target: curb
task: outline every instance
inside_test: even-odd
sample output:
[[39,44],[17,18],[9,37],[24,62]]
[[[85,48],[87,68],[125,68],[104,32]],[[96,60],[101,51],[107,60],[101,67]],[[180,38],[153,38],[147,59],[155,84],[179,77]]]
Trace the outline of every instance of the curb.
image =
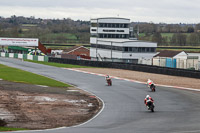
[[[166,87],[179,89],[192,91],[196,91],[200,92],[200,89],[189,88],[177,86],[164,85],[160,84],[156,84],[156,86]],[[103,74],[102,74],[90,72],[80,70],[69,68],[62,68],[65,69],[73,71],[80,72],[84,73],[89,74],[100,76],[104,76],[104,77],[107,75]],[[145,84],[146,84],[146,82],[142,82],[140,81],[134,80],[123,78],[118,77],[114,76],[110,76],[110,77],[115,79],[127,81],[136,83]]]

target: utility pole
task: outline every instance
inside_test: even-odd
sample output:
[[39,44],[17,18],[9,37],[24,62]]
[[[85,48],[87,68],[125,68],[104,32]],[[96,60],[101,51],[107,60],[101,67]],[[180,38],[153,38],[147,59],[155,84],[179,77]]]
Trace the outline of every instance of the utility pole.
[[112,54],[112,40],[111,42],[111,59],[113,63]]

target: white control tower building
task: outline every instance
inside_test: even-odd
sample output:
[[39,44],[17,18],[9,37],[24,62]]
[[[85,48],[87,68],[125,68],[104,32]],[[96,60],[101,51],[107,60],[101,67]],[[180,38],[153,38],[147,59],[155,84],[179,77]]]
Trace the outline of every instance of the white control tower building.
[[91,19],[91,24],[90,31],[91,35],[90,40],[91,47],[90,50],[90,55],[92,60],[109,61],[119,62],[134,63],[138,63],[139,60],[143,59],[147,59],[151,60],[156,53],[156,51],[157,43],[142,41],[140,41],[136,39],[130,39],[130,19],[122,18],[115,18],[111,17],[109,18],[103,18]]

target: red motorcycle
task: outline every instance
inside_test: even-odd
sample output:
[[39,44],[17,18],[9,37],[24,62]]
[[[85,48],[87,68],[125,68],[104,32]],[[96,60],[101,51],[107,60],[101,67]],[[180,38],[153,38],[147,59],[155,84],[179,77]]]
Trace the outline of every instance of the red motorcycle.
[[154,108],[155,106],[153,102],[151,101],[149,101],[147,102],[148,110],[151,110],[151,112],[154,112]]
[[106,78],[108,86],[112,86],[112,82],[111,78],[107,79]]
[[152,91],[153,92],[157,91],[154,89],[156,88],[154,84],[152,84],[151,83],[150,88]]

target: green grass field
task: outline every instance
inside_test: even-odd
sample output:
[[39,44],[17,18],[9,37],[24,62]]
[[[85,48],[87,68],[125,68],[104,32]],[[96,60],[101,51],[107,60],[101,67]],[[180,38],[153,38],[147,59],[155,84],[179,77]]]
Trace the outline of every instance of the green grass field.
[[0,132],[3,131],[16,131],[27,130],[29,129],[19,128],[14,128],[4,127],[0,127]]
[[56,39],[60,36],[64,37],[66,39],[70,39],[77,40],[77,38],[74,34],[66,33],[51,33],[47,34],[43,35],[45,36],[41,36],[44,37],[51,38],[52,40]]
[[22,24],[22,27],[36,27],[38,25],[36,24]]
[[172,51],[182,51],[194,53],[192,52],[196,53],[199,53],[200,51],[200,49],[174,49],[166,48],[168,49],[164,48],[156,48],[157,51],[167,50]]
[[63,83],[46,77],[39,75],[35,74],[25,71],[19,69],[13,68],[3,65],[0,64],[0,78],[4,80],[16,82],[28,83],[30,84],[43,85],[55,87],[70,87],[70,85],[66,84]]
[[58,67],[69,68],[93,68],[95,67],[82,66],[78,65],[66,64],[57,63],[51,62],[46,62],[38,61],[28,60],[24,60],[26,61],[36,63],[47,65]]
[[174,33],[161,33],[161,36],[164,37],[172,37]]

